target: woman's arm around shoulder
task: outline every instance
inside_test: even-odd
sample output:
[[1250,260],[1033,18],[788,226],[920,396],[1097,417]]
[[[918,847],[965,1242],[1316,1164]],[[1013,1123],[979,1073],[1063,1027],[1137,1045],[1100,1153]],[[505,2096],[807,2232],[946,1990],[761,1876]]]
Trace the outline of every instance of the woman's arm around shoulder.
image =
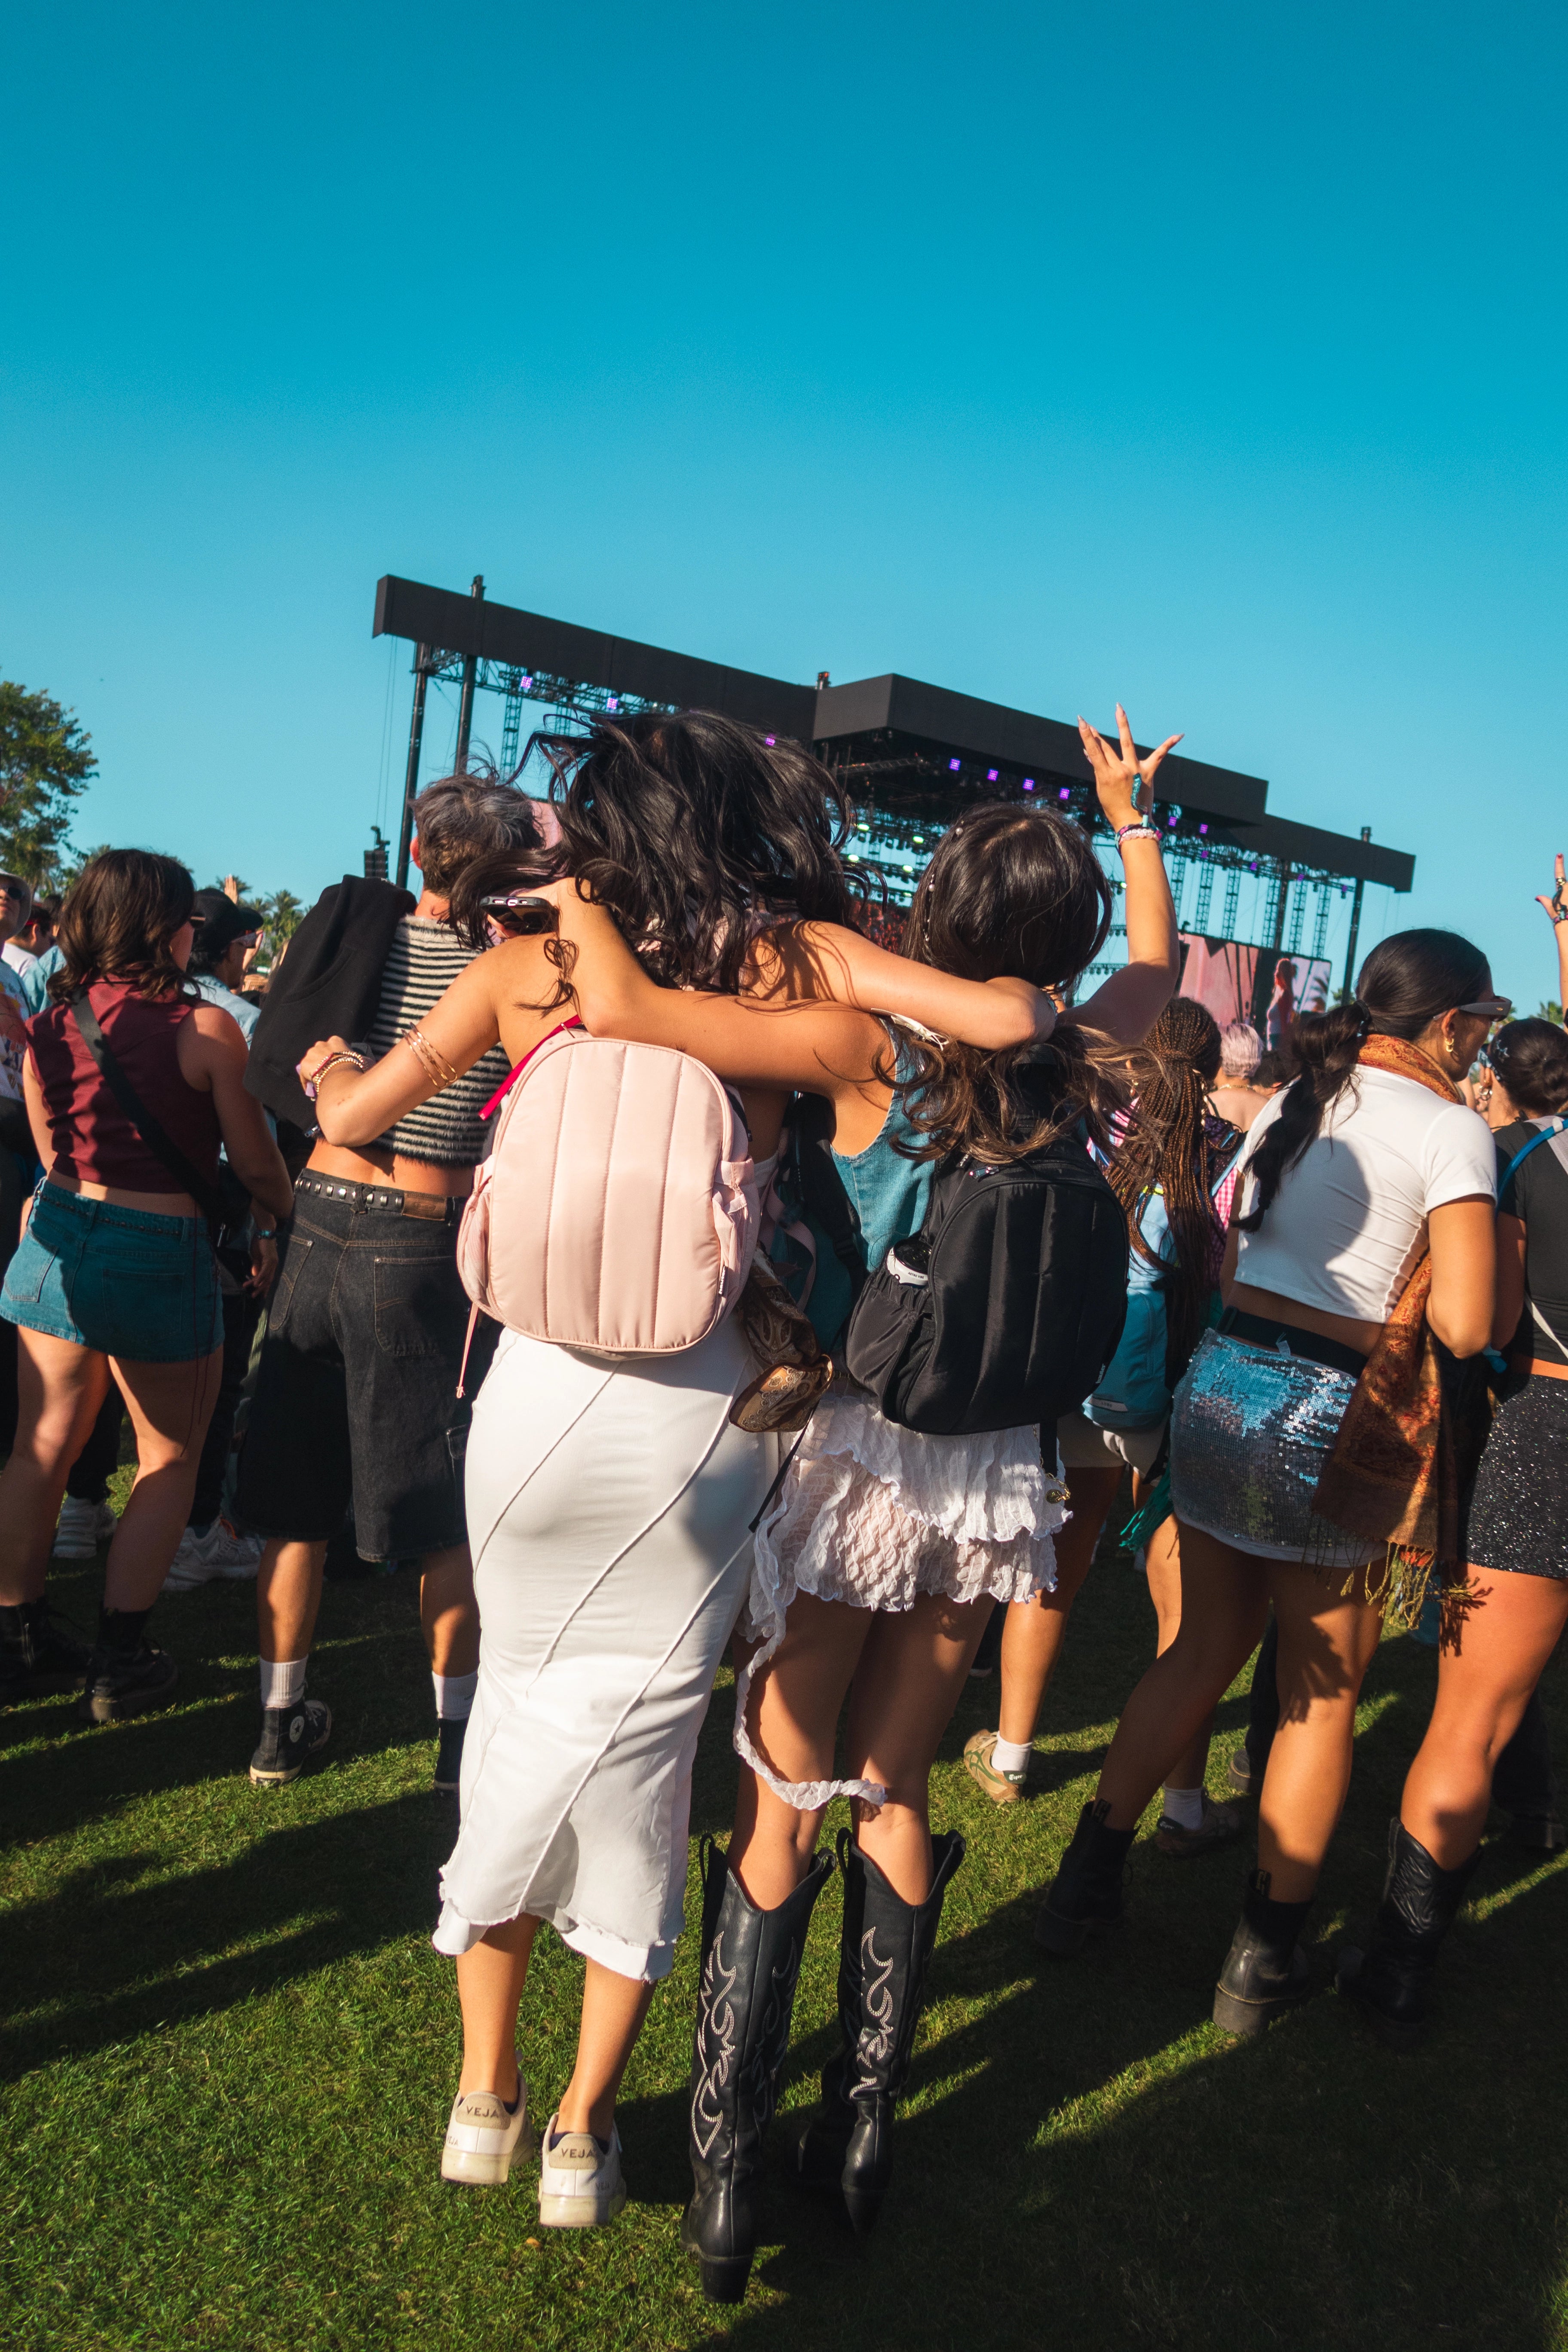
[[1005,975],[984,982],[965,980],[881,948],[855,929],[828,922],[783,926],[761,943],[764,1002],[827,1000],[875,1014],[882,1013],[910,1019],[962,1044],[998,1051],[1048,1038],[1058,1016],[1050,997],[1026,980]]

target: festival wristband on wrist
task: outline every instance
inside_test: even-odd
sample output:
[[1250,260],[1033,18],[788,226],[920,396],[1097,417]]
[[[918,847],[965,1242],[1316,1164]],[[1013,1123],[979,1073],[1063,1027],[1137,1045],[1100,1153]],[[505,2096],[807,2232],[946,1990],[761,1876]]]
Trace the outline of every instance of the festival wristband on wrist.
[[1151,839],[1159,844],[1162,838],[1158,829],[1143,818],[1139,821],[1118,829],[1115,835],[1115,845],[1120,851],[1127,839],[1136,837],[1143,837]]
[[301,1070],[298,1072],[301,1087],[308,1100],[314,1102],[317,1098],[320,1087],[331,1071],[339,1066],[351,1066],[363,1075],[365,1066],[363,1058],[353,1052],[338,1052],[328,1055],[308,1078]]

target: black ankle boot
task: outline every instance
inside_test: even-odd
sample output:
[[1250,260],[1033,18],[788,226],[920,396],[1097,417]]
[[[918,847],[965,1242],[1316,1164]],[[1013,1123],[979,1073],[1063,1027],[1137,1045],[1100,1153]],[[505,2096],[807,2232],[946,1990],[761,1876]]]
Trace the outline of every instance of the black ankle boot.
[[1117,1923],[1121,1916],[1121,1874],[1134,1832],[1111,1831],[1104,1825],[1109,1803],[1101,1800],[1083,1806],[1076,1831],[1036,1917],[1035,1942],[1053,1956],[1068,1956],[1080,1948],[1092,1927]]
[[40,1599],[0,1609],[0,1706],[82,1688],[90,1654],[88,1645],[54,1618],[47,1600]]
[[1394,2050],[1408,2051],[1422,2038],[1426,2017],[1428,1990],[1441,1943],[1458,1911],[1480,1857],[1480,1848],[1456,1869],[1443,1870],[1396,1818],[1390,1823],[1388,1872],[1369,1950],[1349,1948],[1342,1954],[1336,1976],[1337,1990],[1358,2002],[1377,2036]]
[[101,1611],[98,1638],[85,1669],[85,1686],[76,1712],[85,1722],[103,1724],[172,1703],[178,1678],[174,1659],[146,1635],[146,1625],[152,1611],[119,1612],[105,1608]]
[[965,1841],[952,1832],[933,1839],[931,1891],[919,1906],[904,1903],[844,1831],[837,1848],[846,1883],[838,1990],[842,2049],[828,2062],[822,2077],[823,2104],[799,2145],[800,2173],[814,2186],[838,2189],[858,2235],[871,2229],[891,2177],[893,2107],[905,2082],[946,1886],[964,1857]]
[[1248,1879],[1242,1915],[1217,1983],[1213,2012],[1214,2022],[1229,2034],[1251,2036],[1260,2033],[1273,2018],[1307,1999],[1312,1989],[1312,1972],[1306,1954],[1299,1948],[1299,1937],[1311,1902],[1282,1903],[1270,1898],[1268,1874],[1255,1871]]
[[715,2303],[737,2303],[743,2297],[759,2231],[763,2145],[788,2045],[795,1985],[812,1910],[834,1863],[829,1853],[816,1854],[805,1881],[784,1904],[765,1912],[752,1905],[722,1851],[708,1839],[701,1849],[704,1886],[702,1953],[693,2057],[689,2144],[694,2189],[681,2221],[681,2244],[700,2261],[703,2294]]

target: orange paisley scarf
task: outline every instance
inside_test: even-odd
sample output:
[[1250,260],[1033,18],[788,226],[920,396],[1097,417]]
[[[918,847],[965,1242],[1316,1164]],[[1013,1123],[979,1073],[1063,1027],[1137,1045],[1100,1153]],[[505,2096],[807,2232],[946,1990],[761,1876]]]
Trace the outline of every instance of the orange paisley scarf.
[[[1311,1508],[1318,1517],[1386,1549],[1386,1572],[1369,1598],[1393,1603],[1411,1622],[1418,1612],[1433,1570],[1451,1568],[1461,1557],[1460,1497],[1465,1478],[1473,1474],[1487,1425],[1484,1383],[1445,1373],[1426,1318],[1432,1270],[1429,1250],[1423,1252],[1362,1371],[1316,1487]],[[1463,1098],[1429,1057],[1407,1041],[1374,1034],[1362,1043],[1357,1062],[1413,1081],[1450,1102]]]

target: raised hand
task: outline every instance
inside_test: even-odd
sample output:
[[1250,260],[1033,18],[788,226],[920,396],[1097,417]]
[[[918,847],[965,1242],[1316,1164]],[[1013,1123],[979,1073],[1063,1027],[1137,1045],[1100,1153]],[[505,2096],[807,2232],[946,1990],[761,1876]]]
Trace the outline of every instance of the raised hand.
[[1536,903],[1548,912],[1556,925],[1568,919],[1568,877],[1565,877],[1563,855],[1560,852],[1556,856],[1554,866],[1554,891],[1550,898],[1537,894]]
[[1152,779],[1167,755],[1183,738],[1181,734],[1173,735],[1142,761],[1138,757],[1125,710],[1120,703],[1115,707],[1121,746],[1115,750],[1080,714],[1078,722],[1085,754],[1093,773],[1101,812],[1114,830],[1133,822],[1152,804]]

